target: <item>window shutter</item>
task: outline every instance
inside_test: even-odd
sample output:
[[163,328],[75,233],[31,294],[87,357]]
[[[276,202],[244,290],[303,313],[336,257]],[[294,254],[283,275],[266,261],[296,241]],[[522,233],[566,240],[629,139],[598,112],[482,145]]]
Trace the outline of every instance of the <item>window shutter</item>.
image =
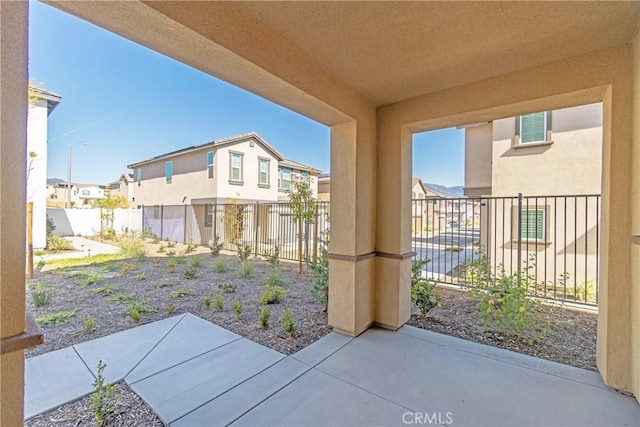
[[521,116],[521,132],[520,139],[522,143],[546,141],[546,127],[545,112],[539,112]]
[[545,225],[544,220],[545,213],[544,209],[522,210],[521,221],[522,237],[526,239],[533,239],[544,240]]

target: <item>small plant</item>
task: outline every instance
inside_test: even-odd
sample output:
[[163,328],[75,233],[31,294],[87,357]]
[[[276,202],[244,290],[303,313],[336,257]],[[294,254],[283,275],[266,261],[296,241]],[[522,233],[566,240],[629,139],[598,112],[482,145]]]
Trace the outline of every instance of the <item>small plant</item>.
[[83,316],[82,319],[82,325],[84,330],[87,331],[92,331],[95,329],[96,321],[93,317],[89,316]]
[[158,288],[163,289],[161,288],[171,287],[175,285],[177,283],[165,282],[158,285]]
[[198,245],[193,242],[191,239],[184,251],[185,255],[186,254],[193,252],[197,249]]
[[418,308],[423,316],[425,315],[433,308],[437,305],[440,299],[439,293],[437,292],[435,283],[421,280],[411,287],[411,300]]
[[293,317],[292,313],[289,309],[285,309],[282,314],[280,322],[286,335],[290,338],[292,338],[297,329],[297,326]]
[[283,276],[282,273],[279,268],[276,267],[271,269],[267,277],[266,281],[266,285],[279,286],[285,285],[285,281]]
[[276,304],[281,302],[285,295],[285,291],[281,286],[276,286],[264,285],[264,289],[258,301],[262,304]]
[[105,285],[100,287],[92,289],[91,292],[95,294],[99,294],[110,295],[114,293],[117,289],[117,288],[111,285]]
[[176,257],[175,259],[177,263],[178,264],[180,265],[185,263],[185,257]]
[[445,252],[459,252],[464,251],[462,250],[464,249],[459,246],[449,246],[445,247]]
[[101,269],[101,272],[112,272],[116,270],[117,270],[118,266],[116,263],[112,262],[108,262],[103,265]]
[[314,297],[326,312],[328,305],[328,292],[329,272],[328,249],[328,238],[320,238],[319,242],[321,250],[321,255],[317,259],[307,258],[305,260],[306,265],[312,270],[313,278],[311,292]]
[[129,262],[122,264],[120,271],[123,276],[127,276],[130,272],[135,271],[138,269],[138,265],[134,263],[127,263]]
[[61,236],[51,234],[53,235],[47,236],[47,242],[46,246],[47,250],[55,252],[71,250],[73,248],[71,244],[68,240]]
[[194,256],[189,259],[189,265],[194,268],[201,266],[202,262],[202,258],[198,255]]
[[423,269],[430,261],[428,258],[420,259],[417,258],[412,261],[411,272],[411,287],[415,286],[418,282],[422,281],[422,275]]
[[203,304],[206,309],[209,309],[211,304],[211,299],[208,297],[204,297],[202,301],[203,301]]
[[166,310],[167,314],[171,315],[172,314],[175,312],[175,306],[172,302],[168,302],[166,306]]
[[237,285],[235,284],[223,283],[225,284],[220,284],[218,285],[218,289],[225,293],[235,293],[237,289]]
[[250,256],[252,251],[252,247],[249,245],[242,246],[238,244],[237,247],[237,255],[239,259],[243,262],[246,262]]
[[236,316],[236,317],[240,317],[241,314],[243,309],[243,305],[242,302],[238,296],[236,296],[233,302],[233,310]]
[[259,315],[258,320],[259,325],[264,329],[266,329],[269,327],[269,323],[270,313],[267,307],[262,307],[262,308]]
[[173,273],[176,271],[177,263],[178,262],[174,259],[167,263],[167,268],[168,272]]
[[192,295],[192,292],[185,288],[182,288],[175,290],[170,293],[170,297],[173,298],[180,298],[188,295]]
[[270,250],[266,258],[266,261],[270,264],[273,269],[276,269],[279,265],[280,260],[279,256],[280,252],[279,246],[277,244],[272,248],[274,249]]
[[194,267],[190,267],[185,270],[184,269],[183,275],[185,279],[194,279],[196,276],[196,268]]
[[216,258],[213,264],[213,268],[214,272],[218,273],[222,273],[227,272],[228,268],[224,259],[220,258]]
[[122,394],[116,394],[117,385],[115,384],[105,385],[103,375],[106,365],[100,359],[98,366],[96,379],[93,384],[94,391],[91,395],[92,410],[97,425],[100,427],[106,426],[113,413],[116,406]]
[[102,276],[99,273],[95,272],[84,272],[77,276],[81,278],[79,284],[83,286],[87,286],[93,284],[94,284],[102,280]]
[[134,323],[139,323],[142,317],[142,314],[137,309],[133,308],[131,308],[129,312],[129,316]]
[[41,316],[36,319],[37,324],[42,327],[43,326],[52,325],[56,326],[66,324],[81,310],[79,308],[75,308],[70,310],[53,313],[45,314]]
[[127,304],[127,305],[130,310],[134,310],[134,309],[140,313],[154,313],[158,312],[158,309],[150,304],[147,300],[143,301],[132,301],[128,303]]
[[136,275],[135,278],[137,281],[141,281],[146,280],[146,274],[144,273],[140,273]]
[[44,282],[39,282],[34,285],[32,293],[32,300],[33,304],[37,307],[42,307],[46,306],[50,304],[52,300],[52,294],[48,285]]
[[176,242],[168,241],[167,246],[169,248],[175,248],[176,244]]
[[242,261],[238,269],[238,276],[241,278],[245,279],[251,277],[253,273],[253,268],[249,261]]
[[160,254],[161,253],[165,253],[165,248],[164,244],[161,244],[156,251],[156,252]]
[[167,256],[170,257],[175,257],[176,255],[176,251],[174,250],[170,250],[166,252]]
[[220,243],[220,239],[218,235],[214,235],[214,240],[210,247],[211,250],[211,254],[214,258],[219,256],[221,250],[223,246],[223,243]]
[[156,257],[155,256],[152,260],[152,263],[154,267],[158,267],[160,264],[160,259]]
[[119,254],[125,258],[132,258],[140,260],[146,257],[146,245],[145,247],[146,240],[143,234],[133,231],[127,231],[119,235],[116,243],[119,249]]
[[113,296],[108,298],[107,301],[108,303],[117,304],[129,304],[135,301],[135,296],[132,294],[117,294]]
[[214,308],[219,311],[222,311],[224,308],[224,302],[223,295],[222,295],[218,293],[215,294],[214,303]]

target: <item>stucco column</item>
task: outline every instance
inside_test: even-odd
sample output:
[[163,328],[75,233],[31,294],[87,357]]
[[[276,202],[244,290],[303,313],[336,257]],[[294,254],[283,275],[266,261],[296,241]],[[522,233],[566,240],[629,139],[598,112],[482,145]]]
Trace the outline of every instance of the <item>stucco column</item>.
[[376,178],[375,119],[367,123],[362,120],[346,122],[331,127],[331,218],[329,268],[329,324],[338,332],[355,337],[368,328],[373,322],[373,306],[375,271],[375,198]]
[[0,358],[0,426],[15,426],[23,424],[24,355],[22,350],[8,352],[7,338],[21,335],[25,330],[25,214],[25,170],[27,99],[27,38],[28,6],[27,2],[0,1],[0,199],[0,335],[2,350]]
[[404,324],[410,318],[410,285],[411,259],[413,255],[411,251],[411,198],[412,168],[412,133],[407,129],[396,125],[391,121],[386,120],[384,114],[378,114],[378,133],[377,150],[378,156],[376,254],[375,323],[380,326],[395,330]]

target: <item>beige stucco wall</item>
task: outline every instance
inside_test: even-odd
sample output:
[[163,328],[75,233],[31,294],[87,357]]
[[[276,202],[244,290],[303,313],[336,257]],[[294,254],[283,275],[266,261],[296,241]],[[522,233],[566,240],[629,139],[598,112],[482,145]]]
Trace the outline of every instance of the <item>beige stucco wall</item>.
[[632,121],[633,125],[632,148],[632,156],[631,203],[631,233],[632,237],[631,258],[631,285],[632,289],[630,301],[631,305],[631,337],[632,355],[635,359],[632,369],[633,383],[632,391],[640,402],[640,32],[638,32],[634,40],[633,55],[633,76],[634,82],[632,91],[633,97]]
[[490,194],[492,182],[492,155],[493,125],[490,123],[469,127],[465,129],[465,182],[464,189],[465,195],[472,197],[485,196]]

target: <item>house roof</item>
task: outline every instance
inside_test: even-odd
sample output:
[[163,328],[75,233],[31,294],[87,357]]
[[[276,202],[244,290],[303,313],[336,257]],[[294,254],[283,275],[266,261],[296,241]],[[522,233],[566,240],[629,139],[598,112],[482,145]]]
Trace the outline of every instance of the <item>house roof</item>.
[[31,86],[31,92],[36,96],[46,101],[48,110],[47,114],[50,115],[60,102],[62,97],[59,95],[49,91],[37,87]]
[[251,139],[253,139],[273,154],[279,161],[285,158],[273,147],[255,132],[251,132],[229,137],[222,138],[198,145],[188,147],[153,157],[149,159],[127,165],[128,168],[135,168],[139,166],[157,161],[174,157],[188,153],[214,147],[217,148],[224,146],[233,144]]
[[295,169],[304,170],[314,174],[319,174],[322,172],[321,171],[317,169],[307,165],[288,159],[283,159],[278,162],[278,165]]
[[428,192],[427,188],[424,185],[421,179],[422,178],[413,178],[412,183],[412,189],[419,183],[421,187],[425,194],[429,193]]

